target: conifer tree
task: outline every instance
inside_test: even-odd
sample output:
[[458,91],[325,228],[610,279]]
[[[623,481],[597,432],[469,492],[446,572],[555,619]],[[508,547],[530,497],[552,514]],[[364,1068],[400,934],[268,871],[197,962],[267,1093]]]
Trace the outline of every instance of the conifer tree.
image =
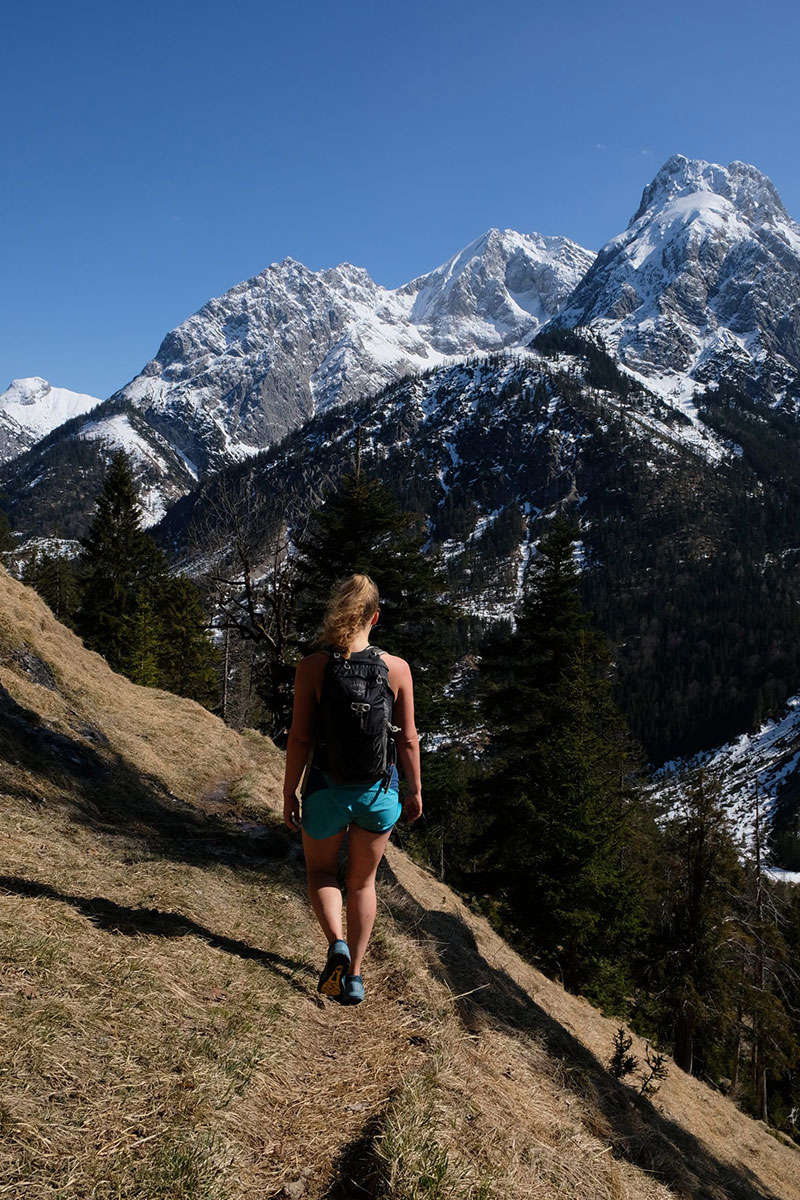
[[203,611],[198,590],[192,580],[185,576],[168,577],[161,586],[157,600],[157,610],[160,629],[158,656],[158,685],[179,695],[190,697],[210,707],[217,702],[219,689],[217,677],[218,653],[210,641],[207,621]]
[[15,542],[7,516],[1,509],[0,512],[0,553],[7,552],[13,548]]
[[154,599],[148,588],[142,588],[137,594],[129,625],[129,649],[121,669],[133,682],[143,686],[155,687],[160,685],[159,658],[162,640],[162,632],[154,604]]
[[573,546],[577,530],[558,516],[538,548],[512,637],[488,651],[482,668],[486,692],[483,708],[489,737],[486,777],[478,782],[483,804],[492,812],[487,836],[496,885],[502,887],[508,920],[529,951],[573,989],[589,989],[598,1001],[620,1005],[627,983],[627,959],[637,927],[637,881],[625,851],[636,796],[625,728],[613,702],[606,640],[592,629],[580,601]]
[[81,541],[82,551],[78,565],[81,600],[75,617],[77,627],[87,645],[103,654],[113,669],[125,671],[140,652],[137,648],[137,608],[145,593],[152,594],[166,574],[166,565],[162,554],[153,541],[141,528],[141,516],[135,484],[127,455],[121,450],[114,454],[99,497],[93,522],[87,537]]
[[24,565],[21,578],[23,582],[35,588],[49,606],[59,621],[71,626],[78,601],[78,588],[73,561],[66,555],[35,551]]

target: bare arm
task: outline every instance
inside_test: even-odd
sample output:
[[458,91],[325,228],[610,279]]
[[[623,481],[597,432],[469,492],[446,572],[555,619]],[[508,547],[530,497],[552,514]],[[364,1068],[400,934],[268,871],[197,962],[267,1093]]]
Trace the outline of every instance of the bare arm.
[[284,820],[290,829],[297,830],[299,823],[299,803],[296,792],[313,744],[316,730],[316,719],[322,675],[327,656],[323,654],[313,654],[302,660],[296,668],[293,714],[287,745],[283,791],[284,801]]
[[419,740],[415,724],[413,686],[410,668],[404,660],[392,657],[389,677],[390,685],[395,694],[393,722],[401,731],[395,736],[399,762],[408,785],[403,812],[409,821],[415,821],[422,813],[422,805]]

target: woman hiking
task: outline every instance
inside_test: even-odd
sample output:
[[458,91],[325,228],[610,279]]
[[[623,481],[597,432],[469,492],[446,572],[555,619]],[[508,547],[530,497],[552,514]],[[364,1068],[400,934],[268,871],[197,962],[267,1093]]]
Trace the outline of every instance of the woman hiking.
[[[330,946],[317,990],[347,1006],[364,1000],[362,962],[376,914],[375,874],[401,810],[411,822],[422,813],[419,743],[414,720],[413,684],[410,669],[406,661],[369,645],[369,636],[379,617],[379,591],[368,575],[354,574],[338,582],[330,597],[318,644],[329,648],[303,658],[296,669],[293,716],[287,746],[284,785],[284,820],[290,829],[302,828],[310,903]],[[348,828],[347,905],[347,941],[342,926],[342,895],[337,880],[339,850]],[[392,751],[394,746],[409,788],[403,806],[399,801],[397,772]],[[302,790],[302,818],[296,790],[305,769]]]

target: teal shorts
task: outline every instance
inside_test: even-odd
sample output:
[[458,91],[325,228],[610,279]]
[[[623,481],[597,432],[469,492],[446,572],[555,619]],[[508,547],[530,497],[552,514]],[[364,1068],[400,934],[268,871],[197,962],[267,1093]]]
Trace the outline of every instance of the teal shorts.
[[402,810],[399,798],[397,771],[393,768],[388,788],[384,789],[382,780],[372,785],[356,784],[337,784],[326,774],[313,768],[310,781],[311,789],[302,801],[301,825],[307,834],[314,839],[323,839],[339,833],[352,823],[371,832],[381,833],[390,830],[399,818]]

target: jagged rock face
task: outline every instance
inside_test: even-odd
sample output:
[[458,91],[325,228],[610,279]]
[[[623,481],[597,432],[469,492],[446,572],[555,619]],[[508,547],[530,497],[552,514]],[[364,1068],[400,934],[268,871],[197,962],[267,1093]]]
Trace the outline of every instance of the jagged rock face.
[[115,397],[129,401],[202,470],[270,445],[316,411],[379,390],[395,380],[457,358],[519,344],[554,314],[592,262],[592,255],[567,239],[492,230],[438,269],[396,290],[383,289],[362,269],[346,264],[316,273],[291,259],[275,264],[207,305],[165,337],[155,359]]
[[594,256],[565,238],[492,230],[441,267],[401,288],[399,294],[413,296],[411,319],[435,349],[446,355],[464,356],[468,352],[486,352],[519,343],[532,328],[537,328],[557,312],[566,297],[565,285],[569,279],[579,280],[590,266]]
[[648,375],[677,371],[702,382],[727,377],[739,382],[758,380],[766,393],[778,398],[798,395],[800,368],[800,227],[788,216],[771,181],[751,165],[735,162],[725,167],[675,155],[661,169],[642,195],[641,204],[625,231],[609,241],[555,319],[557,326],[592,326],[625,364]]
[[21,454],[46,434],[74,416],[84,413],[101,403],[100,399],[84,394],[75,393],[67,389],[53,387],[48,381],[38,376],[14,380],[0,396],[0,463],[7,462]]
[[0,412],[0,464],[8,462],[17,457],[34,444],[35,438],[29,432],[25,430],[8,414]]

